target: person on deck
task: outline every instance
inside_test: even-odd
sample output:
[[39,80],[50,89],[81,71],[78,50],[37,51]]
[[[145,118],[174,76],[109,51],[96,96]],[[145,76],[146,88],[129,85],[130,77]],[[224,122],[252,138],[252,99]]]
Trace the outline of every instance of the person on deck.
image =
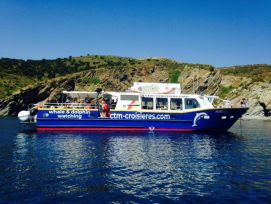
[[224,107],[227,108],[231,108],[232,106],[231,101],[227,99],[225,100],[224,101]]
[[109,108],[108,104],[103,100],[102,101],[102,110],[101,117],[110,117]]
[[249,103],[248,99],[245,98],[244,100],[244,104],[245,108],[248,108],[249,107]]

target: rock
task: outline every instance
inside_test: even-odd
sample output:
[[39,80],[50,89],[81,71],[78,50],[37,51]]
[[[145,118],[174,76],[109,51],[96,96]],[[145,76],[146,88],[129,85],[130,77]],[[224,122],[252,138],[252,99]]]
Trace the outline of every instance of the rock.
[[67,78],[54,79],[50,81],[47,83],[42,83],[38,84],[35,86],[22,90],[18,93],[12,95],[0,101],[0,115],[4,116],[7,115],[17,115],[19,111],[23,110],[27,110],[29,104],[34,104],[42,101],[46,101],[55,102],[61,100],[61,92],[64,90],[73,90],[74,88],[74,80],[75,80],[80,76],[74,75],[73,74],[71,78],[67,77]]

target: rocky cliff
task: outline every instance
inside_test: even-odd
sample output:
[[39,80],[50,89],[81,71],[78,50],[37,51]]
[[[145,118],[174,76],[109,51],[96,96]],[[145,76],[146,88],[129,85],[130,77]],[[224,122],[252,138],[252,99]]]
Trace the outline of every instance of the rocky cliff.
[[[202,93],[210,95],[217,95],[224,99],[232,100],[233,106],[239,106],[240,99],[245,98],[249,99],[250,108],[247,115],[262,116],[266,113],[269,114],[268,109],[271,108],[271,66],[267,65],[254,65],[253,69],[249,66],[237,67],[231,68],[217,69],[209,65],[201,65],[182,63],[178,63],[174,61],[165,59],[154,59],[138,60],[125,58],[125,64],[121,58],[113,58],[114,66],[108,66],[108,62],[96,67],[92,67],[94,61],[88,61],[88,57],[82,57],[83,63],[88,63],[91,67],[82,71],[77,71],[74,73],[69,73],[62,77],[58,77],[44,80],[38,83],[32,84],[25,87],[0,100],[0,115],[16,115],[20,110],[27,109],[28,104],[43,101],[54,102],[61,101],[61,92],[64,90],[93,91],[98,87],[108,91],[125,91],[135,82],[176,82],[181,83],[183,93]],[[263,77],[254,78],[263,72]],[[251,69],[255,72],[254,74],[248,73]],[[118,59],[121,63],[117,66]],[[264,105],[266,110],[264,113]]]

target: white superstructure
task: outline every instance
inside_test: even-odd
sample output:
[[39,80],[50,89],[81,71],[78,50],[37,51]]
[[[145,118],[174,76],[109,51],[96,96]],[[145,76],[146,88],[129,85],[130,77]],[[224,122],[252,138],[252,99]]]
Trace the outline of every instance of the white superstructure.
[[131,92],[145,93],[162,94],[180,94],[181,92],[181,88],[180,84],[176,83],[148,83],[138,82],[134,82],[134,84],[131,88]]

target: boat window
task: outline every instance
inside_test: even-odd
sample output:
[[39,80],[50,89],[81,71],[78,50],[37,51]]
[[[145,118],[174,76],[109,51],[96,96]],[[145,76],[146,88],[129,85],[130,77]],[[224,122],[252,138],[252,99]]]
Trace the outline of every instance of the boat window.
[[183,108],[182,102],[182,98],[171,98],[170,101],[170,109],[173,110],[182,110],[183,109],[182,106]]
[[149,97],[142,97],[142,101],[141,106],[142,104],[142,109],[153,109],[153,98]]
[[159,110],[167,110],[168,108],[168,99],[166,98],[156,98],[156,109]]
[[185,98],[185,109],[190,109],[199,108],[200,106],[199,102],[194,98]]
[[120,98],[120,100],[137,101],[139,100],[139,96],[137,95],[121,95]]

